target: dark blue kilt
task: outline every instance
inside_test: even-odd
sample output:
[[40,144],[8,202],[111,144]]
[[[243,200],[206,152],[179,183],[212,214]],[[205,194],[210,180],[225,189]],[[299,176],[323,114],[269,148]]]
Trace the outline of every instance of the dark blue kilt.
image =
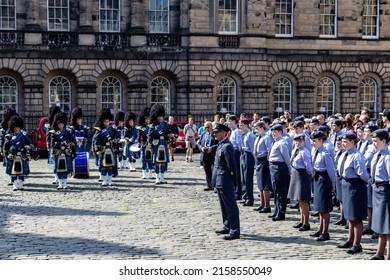
[[[26,176],[30,173],[29,164],[27,160],[22,160],[23,170],[23,175],[20,176]],[[15,162],[7,159],[5,162],[6,164],[6,174],[12,176],[12,172],[13,162]]]
[[255,159],[256,167],[255,165],[256,171],[256,175],[258,188],[260,191],[265,190],[272,190],[272,186],[270,177],[269,160],[268,162],[266,155],[265,157],[257,158]]
[[342,179],[343,197],[343,204],[344,216],[346,220],[355,221],[360,221],[366,219],[367,215],[367,188],[365,182],[359,178],[355,178],[351,179]]
[[313,209],[314,211],[323,212],[330,212],[333,210],[332,195],[332,190],[333,188],[332,183],[327,172],[315,172],[314,170],[313,192],[314,200]]
[[372,226],[372,230],[380,234],[390,234],[390,185],[378,188],[374,187],[373,190],[373,199],[372,203],[373,205]]

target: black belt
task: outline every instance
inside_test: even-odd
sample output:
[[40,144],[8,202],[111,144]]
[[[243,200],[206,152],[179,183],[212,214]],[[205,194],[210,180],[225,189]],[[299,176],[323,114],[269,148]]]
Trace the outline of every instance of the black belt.
[[268,162],[272,165],[278,165],[285,164],[285,162]]
[[261,159],[267,158],[267,155],[262,157],[257,157],[258,160],[263,160]]
[[327,173],[327,171],[322,171],[312,170],[316,173]]
[[377,187],[386,187],[390,186],[389,182],[376,182],[372,184],[372,186]]
[[292,166],[295,170],[300,171],[306,171],[306,169],[304,168],[296,168],[293,166]]

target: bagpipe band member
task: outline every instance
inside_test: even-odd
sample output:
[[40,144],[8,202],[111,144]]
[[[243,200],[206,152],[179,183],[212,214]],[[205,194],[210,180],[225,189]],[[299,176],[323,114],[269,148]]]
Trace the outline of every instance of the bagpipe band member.
[[71,130],[66,127],[68,119],[66,114],[64,112],[60,112],[54,116],[53,127],[56,132],[52,135],[51,142],[51,156],[54,161],[54,173],[57,174],[58,180],[58,185],[57,189],[67,189],[67,180],[68,174],[73,174],[73,166],[72,162],[75,157],[74,148],[76,144],[76,141],[72,134]]
[[93,137],[93,148],[94,152],[99,158],[99,172],[101,173],[103,181],[101,186],[112,186],[112,177],[116,177],[118,175],[117,162],[117,133],[115,128],[109,124],[111,120],[112,122],[114,118],[110,108],[104,108],[100,113],[95,124],[95,133]]
[[[16,109],[12,108],[6,108],[4,112],[0,130],[0,158],[3,158],[3,166],[6,167],[7,159],[5,156],[4,148],[5,140],[5,136],[10,133],[8,124],[10,119],[15,115],[17,115]],[[8,175],[9,177],[8,185],[10,186],[13,185],[12,179],[10,175]]]
[[136,171],[135,164],[136,161],[134,153],[130,150],[133,145],[138,145],[138,132],[134,124],[135,120],[136,120],[136,116],[133,112],[129,112],[126,116],[125,124],[126,128],[125,138],[127,143],[126,148],[126,156],[128,160],[129,164],[129,167],[131,172],[135,172]]
[[150,110],[147,106],[141,113],[138,118],[138,127],[137,125],[138,133],[138,142],[140,143],[141,147],[141,155],[140,159],[142,164],[142,179],[146,179],[147,178],[146,174],[150,174],[147,176],[152,179],[152,171],[153,167],[152,162],[152,156],[151,147],[149,143],[148,145],[147,137],[149,130],[149,122],[150,124],[149,113]]
[[74,137],[76,141],[77,146],[76,144],[75,151],[78,152],[89,152],[88,143],[89,131],[89,127],[83,124],[83,115],[82,108],[78,107],[79,108],[74,108],[71,112],[70,120],[70,124],[69,128],[71,129],[73,137]]
[[156,184],[167,183],[164,178],[164,174],[166,171],[168,166],[169,160],[168,148],[166,142],[167,139],[174,136],[169,129],[168,124],[164,120],[165,113],[165,109],[163,105],[156,102],[152,107],[150,113],[151,123],[149,127],[148,138],[148,143],[150,144],[152,153],[152,162],[155,167],[156,179]]
[[[54,162],[52,159],[51,154],[52,146],[51,148],[52,138],[56,131],[55,130],[53,126],[54,118],[56,114],[61,112],[61,108],[56,105],[54,105],[49,109],[48,122],[46,125],[47,131],[46,138],[46,142],[48,154],[48,164],[52,164],[53,168],[54,171]],[[58,184],[58,178],[56,173],[54,173],[54,179],[52,183],[53,184]]]
[[34,148],[30,139],[23,130],[24,126],[24,122],[22,118],[18,115],[14,115],[9,121],[9,134],[5,135],[4,149],[6,158],[7,158],[6,165],[6,172],[11,178],[13,185],[13,190],[23,190],[23,185],[25,177],[30,173],[29,164],[30,155],[30,151],[34,151]]
[[125,168],[126,158],[127,160],[125,153],[126,144],[125,135],[127,129],[125,126],[125,113],[122,111],[118,111],[115,116],[115,126],[117,133],[117,138],[119,139],[118,146],[118,158],[119,164],[118,169],[122,169]]

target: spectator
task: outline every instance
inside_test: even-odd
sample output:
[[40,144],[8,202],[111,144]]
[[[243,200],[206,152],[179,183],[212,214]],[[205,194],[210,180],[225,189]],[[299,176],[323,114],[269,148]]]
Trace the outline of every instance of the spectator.
[[174,155],[176,148],[176,142],[178,135],[179,132],[177,124],[174,121],[174,117],[169,115],[168,124],[169,129],[174,136],[174,137],[168,139],[167,143],[169,151],[169,155],[171,159],[171,161],[174,161]]
[[193,118],[189,118],[188,121],[188,125],[187,123],[184,127],[184,132],[186,144],[187,151],[186,152],[186,162],[193,162],[192,156],[193,152],[193,150],[196,144],[195,139],[195,135],[198,129],[196,125],[194,125],[193,120]]

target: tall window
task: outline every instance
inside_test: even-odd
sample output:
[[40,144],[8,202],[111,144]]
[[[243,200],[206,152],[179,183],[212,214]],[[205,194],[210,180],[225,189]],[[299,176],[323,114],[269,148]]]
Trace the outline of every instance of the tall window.
[[149,11],[149,15],[150,27],[149,31],[152,33],[169,33],[169,0],[150,0],[149,3],[150,4]]
[[317,85],[317,111],[324,114],[329,115],[333,114],[334,113],[335,91],[335,84],[333,80],[331,78],[327,77],[322,77],[319,81]]
[[101,32],[120,32],[120,0],[100,0],[99,4],[99,26]]
[[4,1],[0,1],[0,29],[3,30],[15,30],[16,28],[16,12],[15,1],[17,0],[6,0]]
[[48,30],[51,31],[68,31],[69,29],[69,0],[48,0]]
[[275,3],[275,32],[276,36],[281,37],[289,37],[293,36],[293,0],[276,0]]
[[238,17],[237,0],[219,0],[218,9],[218,32],[221,33],[237,33],[238,31]]
[[110,107],[114,112],[116,112],[122,109],[122,85],[119,79],[115,77],[111,76],[109,76],[104,79],[101,84],[101,102],[102,108]]
[[363,38],[374,38],[374,39],[379,37],[379,0],[363,0],[363,11],[362,26]]
[[70,111],[71,109],[71,85],[69,81],[69,80],[62,76],[56,76],[50,81],[49,86],[49,108],[53,105],[57,105],[61,107],[62,111],[66,112],[66,113]]
[[17,83],[12,77],[6,76],[1,76],[0,79],[0,113],[3,113],[4,109],[9,108],[15,108],[17,111],[18,103],[17,105],[18,91]]
[[225,76],[227,77],[223,77],[218,81],[217,90],[217,111],[223,115],[227,113],[236,113],[236,101],[237,89],[236,82],[230,77]]
[[376,115],[377,109],[377,92],[378,88],[377,83],[374,79],[370,78],[365,78],[360,82],[359,86],[360,108],[358,109],[368,109]]
[[320,37],[332,37],[332,38],[337,36],[337,0],[320,0]]
[[274,111],[278,112],[282,112],[286,110],[291,111],[291,103],[292,89],[292,85],[290,80],[284,77],[277,79],[274,84],[273,94],[274,102]]
[[171,90],[171,86],[169,80],[164,77],[159,76],[153,79],[150,86],[150,91],[151,105],[158,103],[164,105],[167,114],[170,114],[170,104]]

